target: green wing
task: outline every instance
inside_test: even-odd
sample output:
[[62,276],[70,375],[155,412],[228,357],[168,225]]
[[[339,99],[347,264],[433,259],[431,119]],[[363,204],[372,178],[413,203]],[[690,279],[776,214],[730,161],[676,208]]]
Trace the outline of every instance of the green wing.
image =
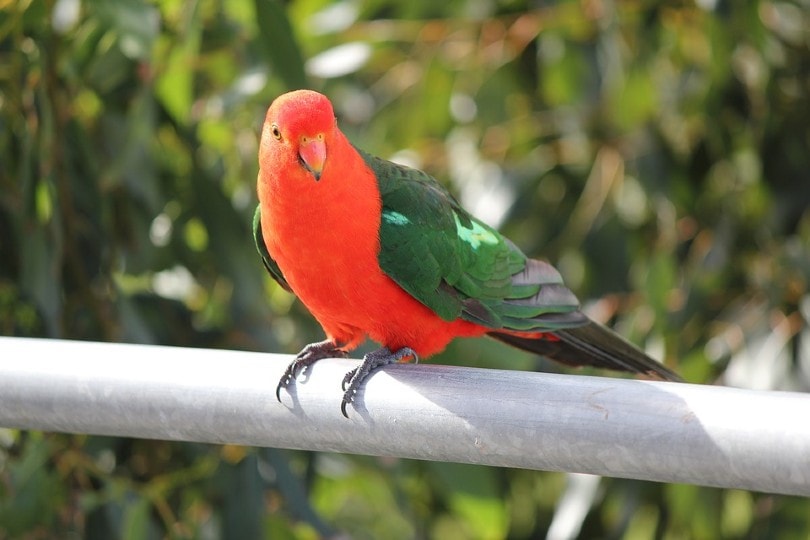
[[380,159],[358,150],[378,178],[383,205],[380,232],[381,247],[379,261],[382,270],[405,290],[446,320],[465,319],[490,328],[523,331],[550,331],[579,326],[587,322],[573,293],[563,285],[560,274],[549,264],[527,258],[514,244],[490,227],[471,216],[434,178],[423,172]]
[[276,262],[272,258],[269,253],[263,238],[261,227],[261,214],[260,207],[258,204],[254,213],[253,224],[253,234],[255,244],[264,265],[271,276],[288,292],[292,292],[290,287]]

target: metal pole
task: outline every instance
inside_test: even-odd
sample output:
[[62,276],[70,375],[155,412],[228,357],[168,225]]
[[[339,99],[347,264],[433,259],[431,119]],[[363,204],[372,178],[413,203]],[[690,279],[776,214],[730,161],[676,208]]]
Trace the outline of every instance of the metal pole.
[[389,366],[371,376],[345,419],[340,413],[341,379],[357,361],[322,359],[277,402],[273,392],[290,356],[235,351],[0,337],[0,427],[330,451],[582,473],[810,496],[810,394],[756,391],[721,387],[597,377],[451,367],[426,364]]

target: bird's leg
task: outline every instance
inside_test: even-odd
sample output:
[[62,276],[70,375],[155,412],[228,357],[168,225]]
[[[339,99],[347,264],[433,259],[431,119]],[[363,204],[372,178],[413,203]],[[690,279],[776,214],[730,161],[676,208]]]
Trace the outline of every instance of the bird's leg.
[[323,341],[310,344],[305,347],[287,367],[278,384],[276,391],[276,397],[281,402],[280,393],[282,388],[286,389],[299,374],[304,373],[310,365],[319,360],[325,358],[346,358],[348,353],[342,349],[340,345],[328,339]]
[[364,356],[362,364],[346,374],[342,382],[342,387],[345,392],[341,404],[341,411],[344,417],[348,418],[346,410],[347,405],[353,402],[356,394],[360,386],[375,369],[390,364],[398,362],[404,358],[411,357],[418,363],[418,355],[410,347],[405,347],[393,352],[385,346]]

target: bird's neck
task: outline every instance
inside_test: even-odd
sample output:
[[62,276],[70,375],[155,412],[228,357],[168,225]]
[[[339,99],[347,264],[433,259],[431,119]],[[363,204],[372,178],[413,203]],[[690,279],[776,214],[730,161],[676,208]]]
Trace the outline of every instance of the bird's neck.
[[379,231],[381,211],[381,201],[378,184],[375,175],[343,134],[336,130],[327,146],[327,157],[321,177],[318,181],[297,163],[288,163],[283,167],[261,168],[258,194],[262,209],[262,231],[270,252],[282,268],[291,264],[304,264],[319,259],[323,261],[340,253],[352,252],[350,256],[375,259],[379,250]]

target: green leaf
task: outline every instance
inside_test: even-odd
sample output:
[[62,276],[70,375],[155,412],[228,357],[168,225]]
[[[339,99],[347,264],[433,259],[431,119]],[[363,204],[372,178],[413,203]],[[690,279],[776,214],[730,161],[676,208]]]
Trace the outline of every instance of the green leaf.
[[121,540],[147,540],[153,536],[150,533],[150,525],[151,521],[150,516],[151,510],[151,506],[148,500],[140,496],[136,496],[134,500],[127,502],[124,509],[122,529],[123,535]]
[[167,110],[179,124],[186,124],[190,117],[193,93],[195,59],[199,49],[200,39],[199,27],[195,25],[195,30],[190,32],[180,46],[171,47],[166,64],[161,74],[157,79],[155,90],[157,95]]
[[431,469],[440,481],[442,490],[447,498],[451,509],[462,519],[472,537],[479,538],[504,538],[508,530],[508,522],[506,510],[498,494],[497,484],[493,468],[483,466],[452,463],[431,463]]
[[40,435],[34,435],[20,449],[22,455],[4,466],[4,481],[0,489],[0,522],[2,526],[2,532],[10,538],[19,538],[26,535],[22,534],[39,526],[48,526],[55,520],[57,510],[64,502],[64,484],[46,467],[51,453],[49,442]]
[[159,14],[155,7],[141,0],[103,0],[87,4],[99,17],[106,25],[112,28],[116,35],[120,49],[128,58],[138,60],[147,60],[152,52],[152,46],[159,30]]
[[58,241],[56,243],[48,231],[54,229],[50,224],[30,228],[27,233],[26,240],[21,247],[21,273],[20,288],[28,297],[33,298],[44,321],[49,335],[55,337],[60,336],[60,324],[62,303],[61,292],[62,285],[58,269],[62,253]]
[[291,23],[281,2],[277,0],[255,0],[256,19],[259,30],[259,43],[262,52],[270,62],[276,73],[289,89],[308,88],[309,84],[304,69],[304,59],[295,37]]

